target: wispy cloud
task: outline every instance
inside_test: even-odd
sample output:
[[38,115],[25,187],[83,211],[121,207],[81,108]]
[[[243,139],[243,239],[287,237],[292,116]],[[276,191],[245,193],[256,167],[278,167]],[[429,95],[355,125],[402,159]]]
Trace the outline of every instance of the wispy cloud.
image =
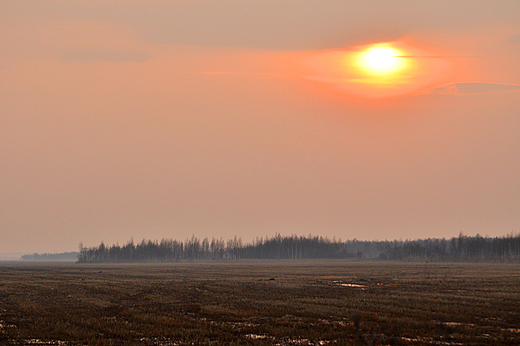
[[272,76],[277,76],[278,74],[266,72],[259,72],[249,71],[243,72],[223,71],[205,71],[203,72],[196,72],[196,74],[207,75],[251,75]]
[[520,85],[513,84],[495,83],[485,83],[473,82],[471,83],[451,83],[436,87],[432,90],[434,93],[447,94],[474,95],[472,94],[486,94],[519,91],[520,89]]
[[133,51],[132,50],[126,51],[111,51],[89,50],[67,50],[61,52],[58,57],[62,60],[68,62],[97,62],[101,61],[116,62],[133,62],[140,63],[148,60],[153,57],[147,52]]
[[509,38],[508,42],[513,44],[517,44],[520,45],[520,33],[515,35],[514,35]]

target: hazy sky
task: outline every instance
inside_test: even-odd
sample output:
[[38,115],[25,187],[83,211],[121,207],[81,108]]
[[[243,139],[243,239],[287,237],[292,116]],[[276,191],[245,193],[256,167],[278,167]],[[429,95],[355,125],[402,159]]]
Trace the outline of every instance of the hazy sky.
[[[460,233],[497,236],[520,231],[520,1],[397,1],[217,0],[76,1],[60,0],[35,1],[0,1],[0,253],[75,251],[81,241],[85,246],[145,239],[241,236],[246,243],[257,237],[278,234],[318,235],[346,239],[397,239],[456,236]],[[384,83],[364,80],[347,60],[377,42],[400,48],[409,69]]]

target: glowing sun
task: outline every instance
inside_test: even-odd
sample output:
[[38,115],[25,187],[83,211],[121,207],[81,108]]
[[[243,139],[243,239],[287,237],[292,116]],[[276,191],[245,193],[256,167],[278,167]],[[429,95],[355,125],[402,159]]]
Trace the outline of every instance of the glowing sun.
[[403,53],[397,49],[383,44],[377,44],[359,53],[359,54],[356,60],[357,65],[366,72],[373,75],[384,76],[396,73],[405,68],[407,64],[404,58],[402,58]]
[[346,94],[366,98],[379,98],[390,97],[417,92],[441,80],[448,62],[444,59],[435,57],[430,51],[401,41],[375,43],[353,47],[347,50],[324,51],[310,56],[306,63],[310,70],[306,78],[326,84]]

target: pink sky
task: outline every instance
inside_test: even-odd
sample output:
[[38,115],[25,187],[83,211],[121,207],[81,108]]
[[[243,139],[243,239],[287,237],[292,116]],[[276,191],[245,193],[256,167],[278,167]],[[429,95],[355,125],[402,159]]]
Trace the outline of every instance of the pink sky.
[[[520,10],[519,1],[362,1],[127,1],[20,1],[0,4],[0,236],[0,253],[75,251],[81,241],[86,246],[146,239],[239,236],[245,241],[276,234],[318,235],[346,239],[397,239],[458,236],[459,232],[495,236],[520,231]],[[360,98],[353,86],[338,80],[327,52],[346,52],[377,42],[400,42],[422,56],[422,76],[409,88],[390,97],[371,97],[370,89]]]

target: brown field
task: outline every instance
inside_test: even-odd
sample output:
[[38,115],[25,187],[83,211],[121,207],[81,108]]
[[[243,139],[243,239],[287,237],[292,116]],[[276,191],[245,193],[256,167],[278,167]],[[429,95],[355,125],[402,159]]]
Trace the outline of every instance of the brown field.
[[443,264],[331,261],[240,261],[234,262],[110,265],[91,265],[68,263],[28,263],[22,262],[0,263],[0,345],[520,345],[520,264]]

